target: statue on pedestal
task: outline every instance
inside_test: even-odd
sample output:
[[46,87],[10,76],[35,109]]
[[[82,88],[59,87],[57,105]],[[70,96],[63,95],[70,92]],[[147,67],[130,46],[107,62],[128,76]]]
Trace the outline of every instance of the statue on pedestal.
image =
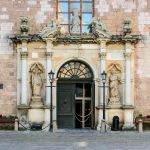
[[35,106],[36,105],[42,105],[42,100],[41,102],[42,98],[41,96],[43,85],[43,79],[42,74],[44,73],[44,69],[42,65],[43,64],[37,63],[35,63],[31,65],[30,70],[31,75],[30,82],[32,94],[32,100],[31,105]]
[[120,105],[121,103],[120,104],[121,100],[121,93],[120,84],[122,83],[121,78],[121,68],[119,64],[111,64],[109,67],[108,72],[109,76],[108,74],[109,91],[109,105]]

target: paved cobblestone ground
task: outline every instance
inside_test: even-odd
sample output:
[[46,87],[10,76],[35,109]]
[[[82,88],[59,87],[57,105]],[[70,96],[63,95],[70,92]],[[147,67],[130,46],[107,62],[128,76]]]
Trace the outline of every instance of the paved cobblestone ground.
[[32,131],[21,131],[17,132],[13,131],[0,131],[0,150],[143,150],[150,150],[150,132],[139,133],[137,132],[117,132],[101,133],[97,131],[89,130],[59,130],[59,131],[55,133]]

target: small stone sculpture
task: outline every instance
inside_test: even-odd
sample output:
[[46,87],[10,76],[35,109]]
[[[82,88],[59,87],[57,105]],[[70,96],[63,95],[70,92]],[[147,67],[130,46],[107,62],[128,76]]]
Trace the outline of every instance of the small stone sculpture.
[[28,18],[24,16],[22,17],[21,18],[20,28],[21,34],[26,35],[28,33],[29,29],[28,22]]
[[131,21],[129,20],[124,20],[123,25],[123,33],[124,35],[128,35],[131,34],[132,29],[131,25]]

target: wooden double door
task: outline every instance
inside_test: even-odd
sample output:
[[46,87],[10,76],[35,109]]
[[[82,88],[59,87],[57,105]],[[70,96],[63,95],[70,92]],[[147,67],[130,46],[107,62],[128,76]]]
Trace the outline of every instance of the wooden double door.
[[72,83],[58,82],[57,89],[57,116],[58,128],[93,128],[94,124],[94,91],[92,82],[86,82]]

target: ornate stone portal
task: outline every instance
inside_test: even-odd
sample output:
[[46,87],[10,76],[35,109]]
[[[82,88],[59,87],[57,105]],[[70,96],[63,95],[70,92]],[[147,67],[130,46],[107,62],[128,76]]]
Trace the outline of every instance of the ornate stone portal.
[[[131,27],[130,22],[125,22],[123,26],[123,32],[119,35],[112,35],[107,31],[105,26],[100,19],[93,18],[91,25],[91,33],[75,34],[68,33],[66,34],[62,34],[58,22],[53,18],[42,31],[32,35],[28,33],[27,20],[23,21],[22,25],[21,33],[10,37],[17,47],[17,67],[18,71],[17,76],[18,79],[17,84],[18,92],[17,98],[18,118],[27,113],[27,122],[35,123],[33,122],[42,123],[48,125],[50,120],[50,90],[44,87],[49,84],[48,73],[51,69],[57,74],[60,66],[70,60],[78,60],[86,62],[93,70],[95,84],[95,92],[91,94],[95,96],[95,104],[94,109],[97,108],[95,115],[98,114],[95,120],[99,127],[102,116],[102,105],[103,95],[99,87],[100,75],[104,69],[108,74],[108,83],[109,89],[107,94],[108,96],[108,106],[106,103],[106,121],[111,124],[113,116],[119,116],[120,123],[126,127],[131,126],[133,127],[133,122],[134,102],[132,78],[134,73],[132,68],[134,60],[131,54],[133,52],[133,46],[142,38],[138,35],[131,35]],[[57,84],[54,83],[53,98],[53,120],[57,120],[57,113],[56,109],[57,103]],[[76,12],[77,19],[74,20],[74,27],[72,28],[72,32],[77,33],[79,29],[78,23],[79,17]],[[43,83],[44,79],[46,79],[46,84]],[[126,56],[130,54],[130,58]],[[115,108],[111,106],[117,106]]]

